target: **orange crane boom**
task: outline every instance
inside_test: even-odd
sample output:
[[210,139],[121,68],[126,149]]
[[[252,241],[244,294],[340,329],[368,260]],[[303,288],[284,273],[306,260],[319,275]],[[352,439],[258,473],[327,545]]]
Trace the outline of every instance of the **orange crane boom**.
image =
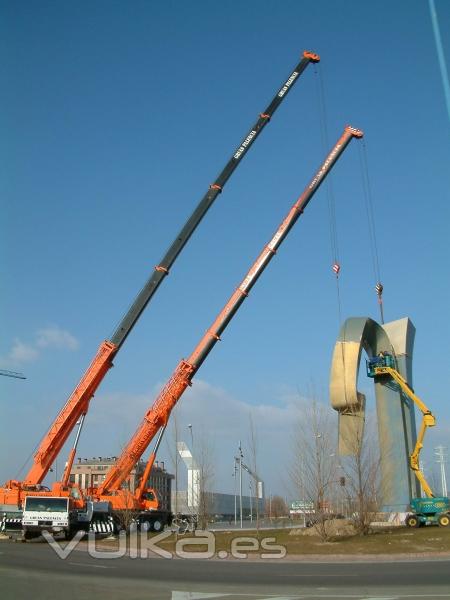
[[[319,61],[320,57],[313,52],[305,51],[299,62],[279,89],[266,109],[259,114],[256,122],[241,142],[221,172],[209,188],[181,230],[121,321],[110,340],[103,341],[87,370],[46,434],[34,456],[33,463],[22,484],[29,488],[41,483],[81,416],[86,414],[91,399],[108,371],[112,366],[112,362],[142,313],[165,278],[169,274],[169,270],[234,171],[242,160],[268,122],[308,65]],[[6,483],[6,488],[21,488],[22,482],[12,480]],[[75,453],[71,452],[65,474],[67,480]]]
[[[145,415],[140,425],[114,466],[109,472],[95,495],[100,497],[112,492],[120,492],[120,487],[143,454],[151,441],[160,429],[166,426],[171,412],[196,373],[247,296],[249,292],[271,260],[279,247],[306,207],[312,197],[353,137],[362,138],[363,132],[347,125],[342,135],[299,198],[294,204],[268,244],[264,248],[242,281],[189,357],[179,363],[171,377],[156,399],[152,406]],[[155,452],[151,455],[153,463]],[[140,489],[144,488],[141,481]]]

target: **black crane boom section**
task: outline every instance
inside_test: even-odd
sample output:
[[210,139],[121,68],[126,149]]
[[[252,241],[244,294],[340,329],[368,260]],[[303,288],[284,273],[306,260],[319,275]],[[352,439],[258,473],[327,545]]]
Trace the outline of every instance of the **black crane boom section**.
[[318,55],[310,52],[304,52],[301,60],[283,84],[266,109],[259,116],[256,122],[243,139],[221,172],[210,187],[193,212],[146,283],[121,321],[111,338],[112,341],[119,349],[131,331],[138,319],[164,279],[168,274],[171,267],[182,250],[232,174],[275,112],[309,63],[320,61]]

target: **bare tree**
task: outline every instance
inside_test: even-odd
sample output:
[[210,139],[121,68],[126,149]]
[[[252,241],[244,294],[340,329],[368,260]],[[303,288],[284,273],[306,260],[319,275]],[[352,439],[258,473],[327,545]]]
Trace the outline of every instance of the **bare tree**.
[[114,511],[114,519],[119,530],[124,530],[129,533],[131,526],[137,522],[139,511],[135,509],[134,497],[128,486],[121,486],[129,492],[124,496],[123,501],[123,508]]
[[380,496],[380,459],[379,450],[376,440],[375,420],[367,417],[364,426],[356,428],[352,439],[345,439],[345,445],[350,455],[341,457],[341,467],[345,492],[349,509],[356,531],[362,535],[369,534],[370,524],[373,520],[378,509],[378,500]]
[[336,458],[337,426],[334,417],[333,411],[326,406],[317,402],[313,396],[313,401],[302,409],[302,413],[296,426],[294,436],[294,455],[291,470],[291,477],[298,499],[313,506],[313,511],[309,518],[314,521],[319,536],[323,541],[330,537],[329,519],[332,511],[332,500],[334,499],[337,480]]
[[206,529],[211,514],[212,506],[212,494],[211,490],[214,477],[214,452],[213,445],[211,440],[203,429],[196,439],[195,449],[199,480],[197,488],[198,492],[197,517],[199,528]]
[[266,500],[266,505],[265,509],[270,518],[275,518],[287,516],[288,512],[288,508],[286,502],[280,495],[275,495]]

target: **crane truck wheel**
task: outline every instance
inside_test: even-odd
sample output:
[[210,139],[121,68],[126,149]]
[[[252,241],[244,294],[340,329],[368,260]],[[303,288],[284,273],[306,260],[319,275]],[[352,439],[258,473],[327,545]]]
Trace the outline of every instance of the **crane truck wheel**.
[[161,520],[155,519],[151,524],[151,530],[157,532],[163,531],[164,525]]
[[448,514],[444,513],[442,514],[440,514],[437,519],[439,526],[444,527],[448,527],[450,524],[450,517]]
[[28,541],[32,539],[35,539],[41,536],[41,532],[23,531],[23,539],[24,541]]
[[417,515],[410,515],[406,518],[405,523],[406,525],[411,528],[416,528],[420,527],[420,520]]
[[75,535],[77,532],[77,530],[72,528],[69,529],[64,532],[65,541],[66,540],[72,540]]

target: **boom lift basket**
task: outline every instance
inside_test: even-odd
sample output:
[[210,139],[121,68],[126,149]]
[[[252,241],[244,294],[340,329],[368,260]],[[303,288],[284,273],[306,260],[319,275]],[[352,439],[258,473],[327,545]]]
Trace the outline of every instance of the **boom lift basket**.
[[381,354],[375,357],[371,358],[366,361],[367,376],[373,378],[378,374],[377,371],[378,368],[389,368],[396,369],[394,358],[391,354],[385,353],[387,354]]

